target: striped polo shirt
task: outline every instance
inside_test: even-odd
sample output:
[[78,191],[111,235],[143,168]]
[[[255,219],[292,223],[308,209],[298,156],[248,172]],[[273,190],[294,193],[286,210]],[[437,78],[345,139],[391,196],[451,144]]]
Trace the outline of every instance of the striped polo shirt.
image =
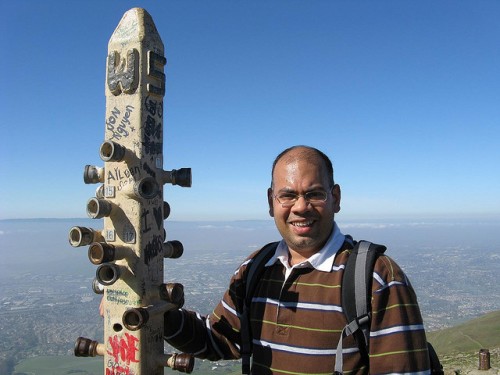
[[[335,224],[332,235],[323,249],[303,263],[290,267],[288,263],[288,251],[283,240],[279,245],[274,256],[267,264],[254,293],[250,310],[251,329],[253,338],[252,374],[288,374],[292,375],[309,374],[332,374],[335,362],[336,349],[342,330],[347,323],[341,304],[341,283],[344,269],[352,245],[340,232]],[[345,338],[343,344],[344,374],[425,374],[430,373],[425,332],[415,294],[405,274],[391,258],[384,255],[379,257],[375,265],[372,289],[372,317],[370,333],[369,364],[364,362],[353,337]],[[255,252],[237,269],[223,298],[210,315],[206,317],[184,310],[169,313],[165,319],[165,338],[172,345],[180,350],[213,360],[239,358],[240,338],[239,331],[240,327],[239,316],[243,305],[245,271]]]

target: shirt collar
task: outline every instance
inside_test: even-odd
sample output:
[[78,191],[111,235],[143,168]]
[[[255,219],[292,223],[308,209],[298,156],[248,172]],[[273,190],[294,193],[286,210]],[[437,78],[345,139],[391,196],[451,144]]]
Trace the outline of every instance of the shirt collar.
[[[333,230],[331,235],[322,249],[300,264],[296,265],[296,267],[306,267],[304,266],[312,267],[320,271],[329,272],[332,270],[335,257],[336,254],[343,244],[345,240],[345,235],[343,235],[335,222],[333,224]],[[280,261],[287,269],[290,268],[289,263],[289,256],[288,247],[285,241],[281,240],[272,258],[266,263],[265,267],[273,265],[276,261]]]

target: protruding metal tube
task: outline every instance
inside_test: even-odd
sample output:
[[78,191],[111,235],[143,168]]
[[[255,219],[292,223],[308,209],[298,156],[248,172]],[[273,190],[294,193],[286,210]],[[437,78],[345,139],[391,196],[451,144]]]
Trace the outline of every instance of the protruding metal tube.
[[100,150],[100,156],[102,160],[106,162],[109,161],[120,161],[124,159],[126,149],[122,146],[115,142],[111,141],[106,141],[101,144]]
[[96,277],[95,279],[94,277],[92,284],[92,288],[94,292],[94,293],[99,294],[104,294],[104,285],[100,284]]
[[104,241],[101,231],[97,231],[91,228],[75,226],[70,229],[69,234],[69,243],[74,247],[85,246],[90,244],[93,242],[99,242]]
[[171,240],[173,241],[168,241],[163,244],[164,258],[171,258],[175,259],[181,257],[183,253],[183,246],[181,242],[176,240]]
[[172,305],[165,303],[159,303],[161,304],[146,306],[148,307],[130,308],[125,311],[122,317],[122,321],[125,327],[130,330],[133,331],[139,330],[141,328],[147,323],[150,317],[156,314],[165,313]]
[[163,218],[164,220],[168,218],[171,212],[170,206],[165,200],[163,203]]
[[96,278],[99,283],[105,286],[113,285],[119,278],[122,272],[120,267],[114,264],[108,263],[104,263],[99,266],[96,271]]
[[95,166],[90,165],[86,165],[84,169],[84,181],[86,184],[103,183],[104,181],[104,168],[100,168]]
[[177,170],[173,169],[172,171],[163,171],[162,178],[163,184],[170,183],[173,185],[178,185],[182,187],[191,187],[192,183],[192,179],[191,168],[181,168]]
[[134,184],[134,191],[136,195],[145,199],[152,199],[157,196],[160,190],[159,186],[157,182],[153,177],[147,177],[139,181]]
[[152,177],[146,177],[136,182],[132,185],[128,185],[130,186],[123,190],[129,197],[134,198],[152,199],[156,197],[160,192],[160,188],[156,180]]
[[102,356],[106,353],[105,345],[89,339],[83,337],[79,337],[75,343],[74,351],[74,355],[78,357],[94,357],[97,355]]
[[163,300],[173,304],[178,308],[181,308],[184,304],[184,289],[182,284],[178,283],[168,283],[160,285],[159,290],[160,298]]
[[184,373],[190,373],[194,370],[195,359],[193,355],[184,353],[175,353],[171,355],[163,355],[162,361],[162,365],[169,367],[174,370]]
[[112,208],[112,204],[108,201],[104,199],[96,198],[91,198],[87,204],[87,213],[89,217],[94,219],[98,219],[109,216],[111,212]]
[[144,324],[146,324],[149,319],[149,314],[147,310],[143,308],[132,308],[125,311],[122,318],[122,321],[125,327],[130,330],[133,331],[139,330]]
[[120,259],[124,258],[123,249],[104,242],[94,242],[89,246],[88,255],[89,259],[93,264],[98,265]]

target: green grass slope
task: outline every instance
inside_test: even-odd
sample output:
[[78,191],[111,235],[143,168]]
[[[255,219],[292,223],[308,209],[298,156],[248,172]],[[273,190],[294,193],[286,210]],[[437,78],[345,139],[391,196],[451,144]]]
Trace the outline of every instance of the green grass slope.
[[495,311],[453,327],[433,332],[427,334],[428,341],[432,343],[437,352],[445,371],[445,375],[457,374],[473,374],[478,371],[479,357],[479,349],[488,349],[490,352],[490,358],[491,370],[486,373],[496,374],[500,374],[500,311]]
[[440,354],[447,355],[455,353],[468,353],[472,352],[477,353],[481,348],[489,349],[500,348],[500,311],[495,311],[453,327],[433,332],[427,333],[428,341],[432,343],[439,355]]

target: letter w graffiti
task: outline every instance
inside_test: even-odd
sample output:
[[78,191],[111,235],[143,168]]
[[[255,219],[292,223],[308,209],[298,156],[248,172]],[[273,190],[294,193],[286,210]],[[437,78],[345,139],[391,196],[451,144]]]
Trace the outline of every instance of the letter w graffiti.
[[116,51],[110,52],[107,62],[107,84],[110,91],[115,95],[119,95],[122,91],[128,94],[134,93],[138,86],[138,69],[139,57],[137,49],[132,49],[127,52],[127,58],[120,58],[120,54]]
[[109,337],[109,343],[112,349],[111,353],[108,349],[108,354],[114,357],[115,363],[124,362],[128,365],[132,362],[139,362],[136,356],[137,350],[136,344],[139,340],[139,339],[125,332],[125,338],[120,338],[116,335],[112,337]]

